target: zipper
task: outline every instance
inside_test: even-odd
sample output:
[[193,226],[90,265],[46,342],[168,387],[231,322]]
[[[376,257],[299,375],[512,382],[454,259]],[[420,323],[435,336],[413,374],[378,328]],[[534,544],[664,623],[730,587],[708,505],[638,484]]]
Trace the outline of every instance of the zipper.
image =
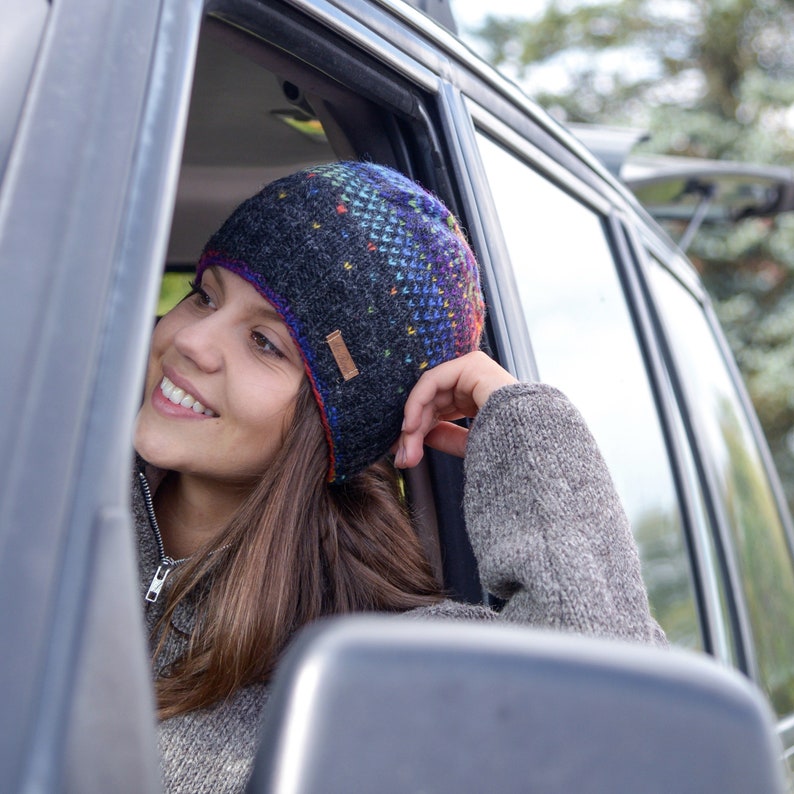
[[156,602],[164,585],[166,580],[170,573],[189,559],[188,557],[176,560],[166,554],[161,533],[154,510],[151,490],[145,475],[139,471],[138,476],[149,520],[157,546],[160,560],[145,598],[147,602]]

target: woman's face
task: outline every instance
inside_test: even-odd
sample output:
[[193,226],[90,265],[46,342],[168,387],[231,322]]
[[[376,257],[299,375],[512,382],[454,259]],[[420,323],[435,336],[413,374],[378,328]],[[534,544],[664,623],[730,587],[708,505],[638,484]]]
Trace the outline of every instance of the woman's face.
[[303,362],[287,328],[273,308],[247,281],[227,270],[215,267],[204,272],[200,287],[162,318],[154,330],[149,358],[144,401],[139,413],[135,433],[135,448],[144,459],[161,468],[231,483],[241,483],[261,474],[281,446],[304,373]]

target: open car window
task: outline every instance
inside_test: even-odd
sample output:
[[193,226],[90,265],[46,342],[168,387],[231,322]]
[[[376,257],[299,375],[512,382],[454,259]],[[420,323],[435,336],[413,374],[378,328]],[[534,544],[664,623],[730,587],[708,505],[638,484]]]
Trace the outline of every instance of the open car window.
[[[433,183],[437,176],[431,159],[439,147],[426,119],[433,100],[373,61],[371,72],[360,52],[353,70],[345,68],[349,45],[327,38],[312,42],[311,58],[302,59],[267,41],[291,35],[288,21],[278,20],[285,29],[272,26],[242,30],[223,19],[209,17],[202,26],[175,205],[157,313],[160,317],[186,294],[204,243],[236,206],[271,181],[305,167],[342,159],[366,159],[389,164],[420,180],[455,207],[448,185]],[[461,515],[462,462],[431,453],[418,469],[405,473],[407,495],[413,509],[416,528],[436,575],[450,593],[477,602],[483,597]],[[448,545],[454,550],[447,555],[441,550]]]

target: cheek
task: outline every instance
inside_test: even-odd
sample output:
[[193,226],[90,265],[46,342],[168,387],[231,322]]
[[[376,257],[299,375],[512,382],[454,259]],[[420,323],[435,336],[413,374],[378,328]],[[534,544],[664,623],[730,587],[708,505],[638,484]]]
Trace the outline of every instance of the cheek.
[[176,307],[160,319],[156,324],[152,333],[150,348],[152,355],[156,355],[161,354],[168,346],[173,338],[175,331],[181,325],[177,314],[180,307]]
[[174,335],[181,324],[175,315],[179,307],[177,307],[160,319],[154,327],[151,338],[147,368],[147,387],[153,386],[153,380],[158,380],[161,376],[161,365],[163,357],[168,349],[173,343]]
[[301,381],[299,378],[286,378],[277,382],[268,379],[263,382],[255,380],[248,383],[246,388],[240,390],[237,401],[243,425],[261,442],[268,441],[276,445],[280,444],[292,418],[295,404]]
[[165,335],[167,330],[166,318],[163,318],[158,322],[153,331],[150,342],[148,363],[149,375],[153,367],[161,358],[165,347]]

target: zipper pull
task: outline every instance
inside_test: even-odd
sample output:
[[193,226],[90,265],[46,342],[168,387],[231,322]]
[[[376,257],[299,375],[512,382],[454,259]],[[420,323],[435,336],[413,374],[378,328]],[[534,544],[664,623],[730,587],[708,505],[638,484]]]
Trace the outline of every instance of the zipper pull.
[[146,602],[156,602],[167,577],[174,568],[174,564],[168,561],[164,561],[159,564],[152,580],[148,591],[145,598]]

